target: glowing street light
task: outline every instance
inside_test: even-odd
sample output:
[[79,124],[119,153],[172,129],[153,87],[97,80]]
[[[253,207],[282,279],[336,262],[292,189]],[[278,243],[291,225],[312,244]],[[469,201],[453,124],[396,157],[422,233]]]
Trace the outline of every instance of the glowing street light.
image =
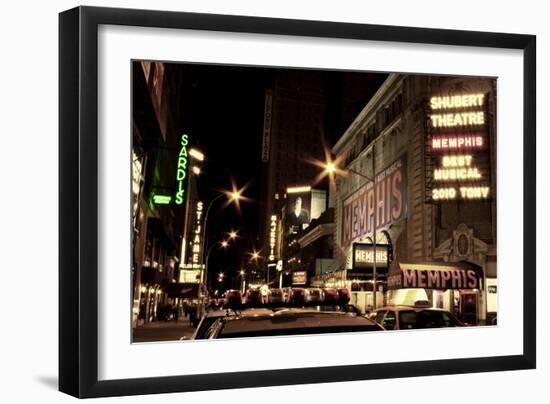
[[197,160],[202,161],[204,160],[204,154],[198,150],[193,148],[189,150],[188,154]]
[[327,162],[325,167],[325,171],[330,175],[334,174],[336,171],[336,165],[331,161],[332,162]]
[[235,231],[230,231],[229,233],[229,237],[231,240],[235,240],[238,236],[238,233]]
[[192,169],[193,173],[197,175],[198,175],[202,172],[201,171],[200,167],[196,166],[193,166]]
[[245,290],[245,283],[246,285],[245,277],[245,273],[244,269],[241,269],[239,273],[241,277],[241,293],[244,294]]
[[240,192],[238,191],[234,191],[230,193],[230,202],[237,201],[241,200],[242,197]]
[[[231,180],[232,184],[232,188],[231,191],[222,190],[221,193],[211,200],[206,209],[203,224],[203,233],[202,240],[207,240],[207,234],[209,214],[212,207],[216,202],[225,196],[227,199],[224,208],[234,202],[240,213],[240,201],[246,201],[251,200],[242,194],[250,184],[248,183],[239,189],[233,180]],[[205,276],[203,281],[205,285],[208,285],[207,279],[208,277],[208,257],[211,249],[207,248],[203,248],[203,254],[204,272]],[[230,234],[230,239],[235,239],[237,236],[237,232],[233,231]],[[224,248],[228,246],[222,242]]]
[[227,248],[228,244],[229,243],[225,240],[224,239],[221,243],[221,245],[223,248]]

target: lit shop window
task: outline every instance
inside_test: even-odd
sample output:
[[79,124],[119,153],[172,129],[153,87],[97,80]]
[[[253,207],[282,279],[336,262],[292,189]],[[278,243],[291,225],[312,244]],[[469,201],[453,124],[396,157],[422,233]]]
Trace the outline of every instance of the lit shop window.
[[136,217],[140,191],[142,176],[142,165],[141,158],[132,150],[132,200],[134,225]]

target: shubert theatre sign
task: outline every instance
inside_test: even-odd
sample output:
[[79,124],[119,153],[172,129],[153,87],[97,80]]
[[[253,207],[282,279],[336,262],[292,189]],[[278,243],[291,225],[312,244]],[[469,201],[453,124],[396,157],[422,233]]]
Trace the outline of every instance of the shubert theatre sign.
[[372,232],[374,228],[378,231],[406,217],[406,209],[407,205],[406,196],[407,183],[406,178],[406,154],[375,176],[374,184],[372,181],[367,183],[357,191],[343,201],[343,207],[342,211],[343,219],[342,237],[341,244],[345,246],[365,235]]

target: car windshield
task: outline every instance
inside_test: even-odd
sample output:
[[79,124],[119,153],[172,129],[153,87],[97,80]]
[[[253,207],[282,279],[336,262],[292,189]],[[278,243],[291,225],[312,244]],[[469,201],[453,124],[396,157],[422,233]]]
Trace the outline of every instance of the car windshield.
[[458,321],[448,313],[443,311],[429,310],[423,310],[419,311],[411,310],[404,310],[399,312],[399,319],[400,329],[436,328],[443,327],[455,327],[461,325]]

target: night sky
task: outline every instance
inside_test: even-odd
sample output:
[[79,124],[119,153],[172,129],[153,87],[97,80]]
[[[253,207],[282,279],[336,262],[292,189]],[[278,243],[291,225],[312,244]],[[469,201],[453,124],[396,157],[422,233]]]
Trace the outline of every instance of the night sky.
[[[179,112],[183,132],[190,136],[191,145],[201,149],[206,157],[201,173],[199,191],[200,198],[205,201],[205,206],[223,190],[231,190],[233,180],[239,188],[249,184],[243,194],[252,200],[240,202],[240,211],[232,204],[224,208],[224,198],[217,201],[210,212],[207,238],[210,243],[227,238],[227,231],[234,230],[239,231],[239,239],[226,250],[211,253],[209,264],[209,278],[213,278],[215,273],[222,271],[230,278],[236,278],[242,263],[250,260],[242,253],[261,248],[258,232],[259,226],[262,170],[261,153],[265,89],[273,87],[273,82],[281,70],[268,68],[190,64],[177,64],[169,67],[180,69],[182,80],[179,88],[182,106]],[[327,97],[325,126],[341,135],[351,121],[340,116],[339,92],[343,72],[325,72],[323,75]],[[364,99],[358,100],[355,110],[358,114],[387,75],[360,73],[365,79],[373,82],[373,90],[366,93]],[[226,282],[225,287],[238,287],[238,280],[232,285]]]

